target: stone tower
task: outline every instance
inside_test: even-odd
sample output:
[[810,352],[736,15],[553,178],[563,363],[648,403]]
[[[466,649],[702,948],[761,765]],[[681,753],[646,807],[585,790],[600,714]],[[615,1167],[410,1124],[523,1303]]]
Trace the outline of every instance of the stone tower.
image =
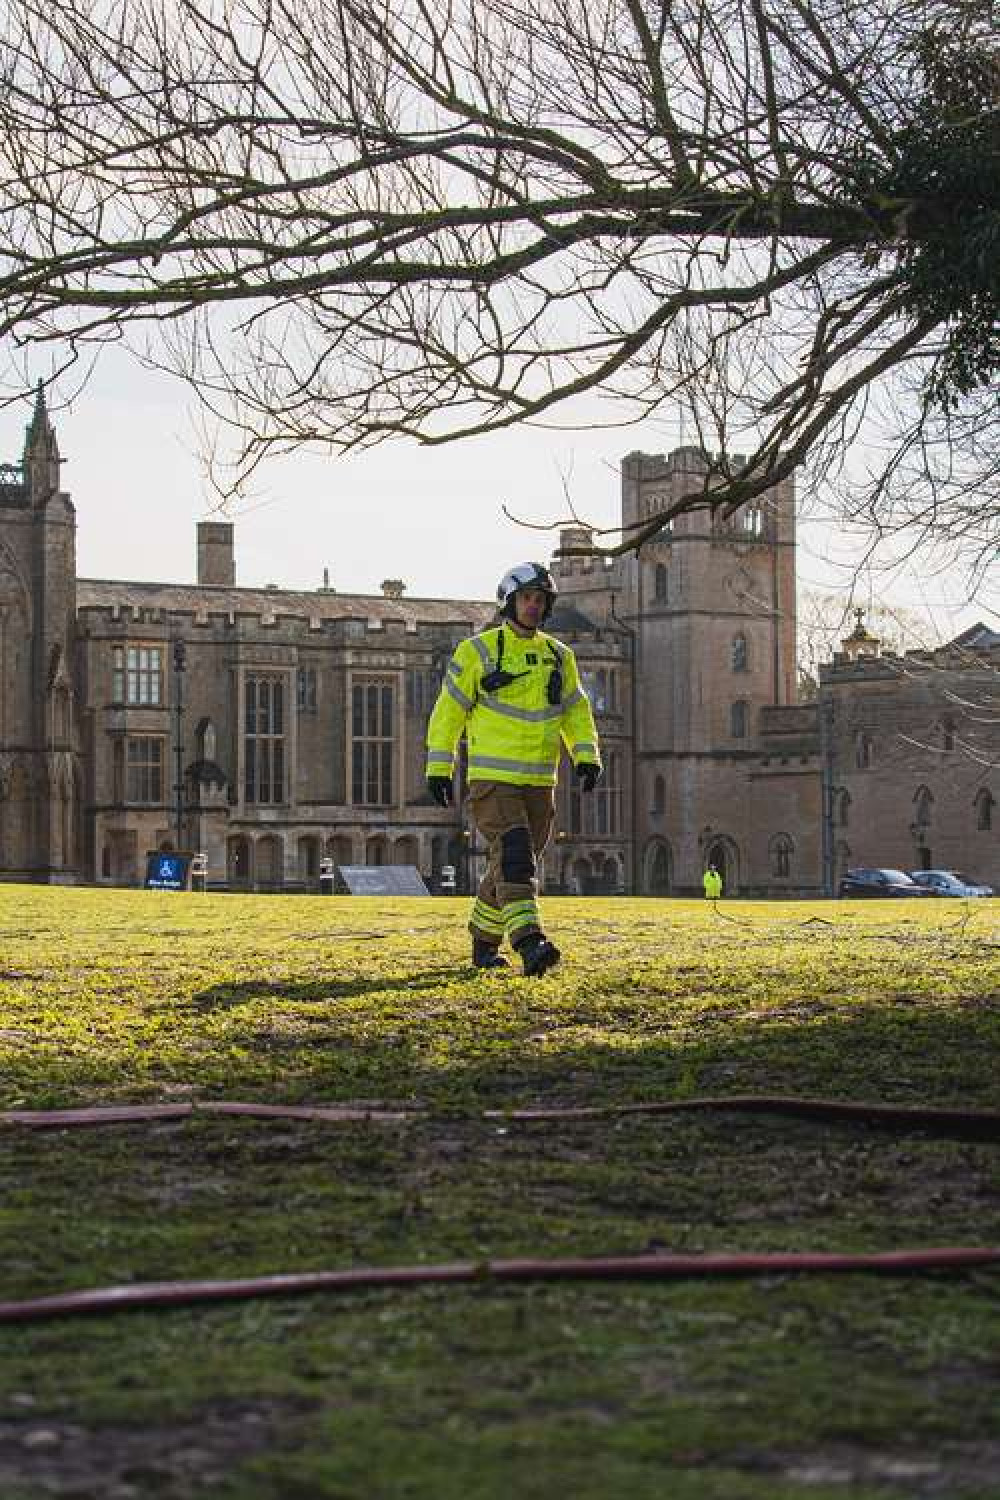
[[[722,746],[731,743],[731,706],[737,700],[746,702],[747,732],[738,738],[752,739],[755,718],[760,706],[787,704],[795,700],[795,532],[794,485],[788,480],[725,521],[702,510],[676,518],[642,547],[639,561],[631,557],[624,581],[629,601],[628,614],[642,620],[640,649],[658,685],[646,708],[643,739],[674,754]],[[688,447],[663,455],[630,454],[622,465],[622,521],[626,530],[703,485],[708,464],[703,451]]]
[[[727,805],[741,777],[732,773],[760,753],[761,710],[794,703],[796,678],[795,529],[794,484],[787,480],[725,520],[704,509],[675,518],[628,560],[623,572],[622,612],[636,624],[638,680],[641,684],[638,733],[640,808],[651,808],[670,845],[671,880],[696,888],[700,869],[709,857],[733,878],[737,873],[739,840],[726,832],[746,825],[745,810]],[[633,453],[622,464],[622,521],[625,531],[705,485],[709,462],[703,450],[684,446],[665,456]]]
[[60,454],[40,383],[21,462],[0,464],[0,879],[72,881],[79,875],[82,782],[76,723],[74,652],[76,606],[75,515],[68,496],[60,490]]

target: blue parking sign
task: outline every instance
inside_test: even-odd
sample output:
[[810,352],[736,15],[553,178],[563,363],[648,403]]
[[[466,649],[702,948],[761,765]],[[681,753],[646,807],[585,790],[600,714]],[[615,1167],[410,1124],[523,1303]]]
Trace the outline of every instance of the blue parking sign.
[[188,853],[158,851],[147,854],[145,886],[150,889],[169,890],[186,890],[188,885],[188,875],[191,857]]

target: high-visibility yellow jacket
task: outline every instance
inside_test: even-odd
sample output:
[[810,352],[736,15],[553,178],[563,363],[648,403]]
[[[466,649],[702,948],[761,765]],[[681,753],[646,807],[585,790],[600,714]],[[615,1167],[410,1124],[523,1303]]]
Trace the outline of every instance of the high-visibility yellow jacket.
[[[457,746],[464,731],[467,738],[469,781],[493,781],[534,785],[555,785],[562,741],[575,765],[584,762],[600,764],[597,734],[589,700],[582,687],[573,650],[540,631],[526,638],[505,625],[488,629],[459,643],[453,655],[428,725],[426,775],[453,776]],[[499,657],[502,670],[517,675],[510,684],[490,690],[482,684],[497,667]],[[562,677],[560,702],[550,703],[549,686],[554,671]]]

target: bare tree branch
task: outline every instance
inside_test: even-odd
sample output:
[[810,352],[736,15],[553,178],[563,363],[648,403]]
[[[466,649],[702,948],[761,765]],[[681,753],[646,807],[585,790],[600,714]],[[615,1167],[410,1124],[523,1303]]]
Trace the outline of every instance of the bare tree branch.
[[[312,441],[351,451],[398,436],[432,445],[525,423],[589,420],[582,399],[599,392],[623,424],[655,417],[680,401],[718,446],[703,483],[673,508],[738,508],[802,466],[833,474],[852,436],[878,437],[884,458],[848,498],[875,530],[912,525],[982,559],[998,539],[996,422],[982,424],[1000,367],[1000,86],[989,0],[490,0],[165,0],[10,0],[0,27],[0,337],[13,365],[7,392],[20,393],[20,368],[35,346],[54,347],[60,361],[113,339],[177,370],[236,437],[235,484],[272,452]],[[641,546],[667,515],[607,549]],[[749,455],[737,471],[725,454]]]

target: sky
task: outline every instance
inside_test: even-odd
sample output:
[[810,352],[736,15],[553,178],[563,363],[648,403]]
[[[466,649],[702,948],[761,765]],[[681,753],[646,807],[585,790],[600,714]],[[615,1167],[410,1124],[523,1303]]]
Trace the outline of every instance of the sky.
[[[249,587],[319,588],[327,568],[331,587],[346,593],[379,593],[383,579],[401,578],[412,597],[492,598],[499,578],[513,563],[532,558],[547,560],[558,542],[558,524],[572,524],[571,503],[581,519],[597,527],[613,527],[618,513],[620,461],[629,451],[669,452],[684,436],[668,421],[629,427],[555,431],[523,428],[432,449],[398,441],[352,458],[304,451],[275,459],[251,494],[223,509],[206,477],[190,395],[178,379],[137,367],[124,351],[109,350],[84,387],[61,406],[58,391],[49,399],[63,463],[63,484],[76,506],[78,571],[81,577],[186,583],[195,580],[197,520],[232,519],[235,527],[236,582]],[[981,619],[997,629],[996,599],[966,600],[964,581],[956,574],[933,578],[918,559],[890,577],[863,575],[854,585],[857,604],[898,606],[926,636],[919,644],[935,645]],[[851,588],[857,558],[842,530],[805,516],[799,522],[799,589],[841,593]],[[32,403],[0,409],[0,460],[19,460]],[[504,505],[530,527],[506,518]]]

